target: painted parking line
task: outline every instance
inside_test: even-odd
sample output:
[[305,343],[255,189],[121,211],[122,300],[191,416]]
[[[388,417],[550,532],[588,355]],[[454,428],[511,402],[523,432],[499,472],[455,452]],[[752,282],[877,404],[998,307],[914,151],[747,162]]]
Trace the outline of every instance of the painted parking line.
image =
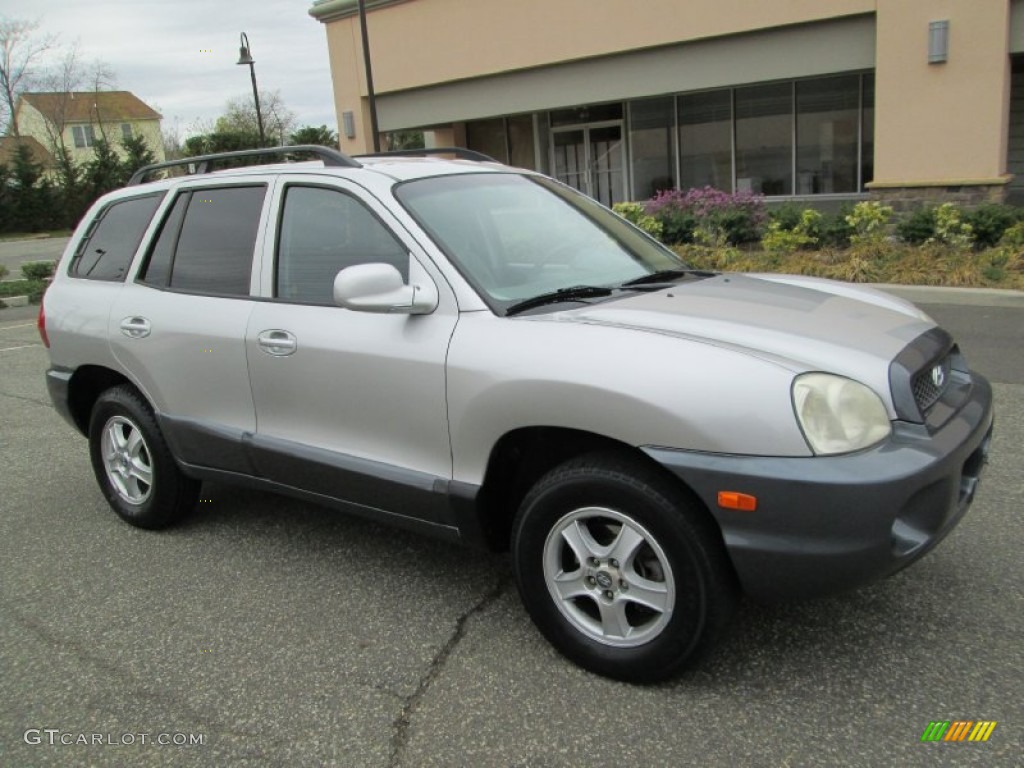
[[0,327],[0,331],[1,331],[31,327],[35,327],[36,323],[27,323],[15,325],[4,326]]
[[12,347],[0,348],[0,353],[5,352],[14,351],[37,347],[41,347],[41,344],[31,344],[25,345]]

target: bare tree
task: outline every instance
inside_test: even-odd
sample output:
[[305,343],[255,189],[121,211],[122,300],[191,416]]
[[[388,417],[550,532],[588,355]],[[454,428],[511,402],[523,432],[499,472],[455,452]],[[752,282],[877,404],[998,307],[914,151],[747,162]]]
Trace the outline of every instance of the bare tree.
[[[260,106],[267,137],[283,145],[296,126],[296,115],[285,106],[279,90],[260,92]],[[225,106],[226,112],[216,121],[216,130],[220,132],[258,134],[258,124],[254,101],[251,96],[241,96],[228,101]]]
[[0,16],[0,126],[7,124],[12,135],[19,136],[19,131],[14,116],[15,107],[18,95],[33,82],[35,75],[35,63],[53,47],[55,40],[54,35],[38,34],[38,21],[27,21]]
[[81,86],[84,76],[78,51],[78,45],[76,42],[53,67],[49,69],[41,81],[42,87],[50,94],[41,112],[51,149],[56,156],[64,155],[67,150],[64,139],[64,130],[69,120],[74,94]]

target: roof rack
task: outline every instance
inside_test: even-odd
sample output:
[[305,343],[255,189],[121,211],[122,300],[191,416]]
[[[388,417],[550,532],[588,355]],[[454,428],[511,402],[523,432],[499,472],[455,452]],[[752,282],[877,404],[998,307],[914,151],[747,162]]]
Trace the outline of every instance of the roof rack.
[[424,157],[434,155],[453,155],[458,159],[463,159],[481,162],[499,162],[493,158],[480,152],[463,147],[436,147],[428,148],[396,150],[356,155],[355,157],[386,157],[393,156]]
[[136,171],[129,180],[127,186],[137,185],[145,182],[148,176],[155,171],[180,166],[190,166],[189,175],[210,173],[215,168],[217,161],[236,158],[299,153],[313,154],[323,161],[325,167],[346,167],[359,168],[361,164],[349,156],[335,149],[317,145],[293,145],[225,152],[191,157],[147,165]]

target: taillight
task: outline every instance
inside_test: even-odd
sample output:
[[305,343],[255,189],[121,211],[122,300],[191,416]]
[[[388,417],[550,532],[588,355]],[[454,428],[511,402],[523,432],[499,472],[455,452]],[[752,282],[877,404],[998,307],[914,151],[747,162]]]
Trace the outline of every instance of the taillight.
[[48,337],[46,327],[46,321],[43,301],[41,299],[37,322],[37,328],[43,344],[47,348],[51,347]]

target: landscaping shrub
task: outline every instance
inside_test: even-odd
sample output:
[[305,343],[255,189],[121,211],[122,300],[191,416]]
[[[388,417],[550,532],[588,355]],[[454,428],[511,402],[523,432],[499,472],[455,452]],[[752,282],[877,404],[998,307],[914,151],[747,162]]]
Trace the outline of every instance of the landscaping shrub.
[[670,190],[661,192],[645,204],[646,213],[662,223],[664,242],[671,244],[698,242],[703,244],[716,245],[728,243],[734,245],[759,241],[766,216],[763,196],[746,193],[731,194],[709,187],[686,190]]
[[944,203],[935,210],[935,235],[933,240],[961,250],[971,248],[974,242],[973,227],[962,219],[962,212],[955,203]]
[[888,225],[893,213],[893,208],[875,201],[864,201],[856,204],[850,214],[844,218],[852,230],[850,240],[851,246],[877,246],[883,242],[888,233]]
[[1024,249],[1024,219],[1009,227],[1004,233],[999,243],[1001,247],[1019,251]]
[[908,216],[902,219],[896,226],[896,233],[903,242],[915,245],[919,245],[929,241],[935,237],[935,209],[929,206],[920,208],[914,211]]
[[53,276],[55,267],[55,263],[51,261],[41,261],[37,262],[29,262],[22,265],[21,269],[24,279],[29,280],[37,280],[41,281]]
[[7,276],[8,272],[9,272],[8,268],[4,265],[0,264],[0,280]]
[[800,213],[796,222],[789,228],[785,228],[780,218],[769,222],[767,231],[761,241],[763,249],[771,254],[790,254],[801,249],[805,249],[818,243],[818,231],[822,217],[820,213],[813,209],[806,209]]
[[847,219],[852,213],[853,208],[849,205],[843,205],[836,214],[828,215],[823,215],[822,219],[818,226],[818,237],[822,247],[843,249],[849,247],[851,237],[854,231]]
[[1020,212],[1012,206],[997,204],[985,204],[965,213],[962,219],[973,228],[975,247],[981,249],[993,247],[999,243],[1005,232],[1020,220]]
[[661,239],[663,232],[663,223],[646,213],[643,204],[631,202],[622,202],[613,204],[613,211],[621,216],[656,239]]

